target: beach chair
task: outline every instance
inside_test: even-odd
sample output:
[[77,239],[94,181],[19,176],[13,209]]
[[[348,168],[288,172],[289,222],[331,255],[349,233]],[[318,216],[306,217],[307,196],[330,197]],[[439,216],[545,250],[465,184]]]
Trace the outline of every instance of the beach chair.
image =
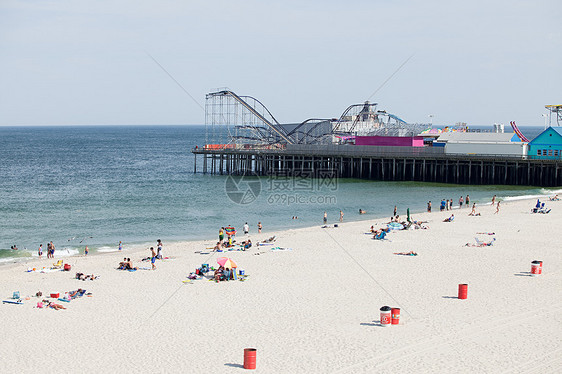
[[61,259],[62,260],[58,260],[58,262],[53,264],[53,268],[56,269],[62,268],[63,264],[63,260]]

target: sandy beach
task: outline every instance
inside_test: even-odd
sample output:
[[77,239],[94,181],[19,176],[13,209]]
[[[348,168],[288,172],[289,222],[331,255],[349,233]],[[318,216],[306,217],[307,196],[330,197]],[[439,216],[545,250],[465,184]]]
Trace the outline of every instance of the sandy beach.
[[[339,228],[320,228],[322,213],[317,227],[249,235],[254,243],[276,235],[275,246],[291,249],[272,250],[273,246],[254,246],[249,250],[214,253],[205,248],[214,246],[216,238],[196,242],[164,243],[164,254],[172,259],[156,262],[157,270],[119,271],[115,269],[124,256],[131,257],[136,266],[151,266],[139,260],[150,255],[148,250],[64,258],[72,267],[71,272],[27,273],[28,267],[50,266],[54,261],[45,259],[0,267],[0,294],[5,301],[17,290],[24,298],[40,291],[45,295],[82,288],[93,294],[63,304],[67,310],[38,309],[36,296],[24,301],[23,305],[1,304],[2,338],[0,345],[4,373],[59,372],[179,372],[242,373],[243,349],[257,348],[257,373],[388,373],[453,372],[518,373],[533,372],[556,373],[562,371],[562,239],[559,234],[562,217],[562,202],[546,202],[550,214],[530,214],[534,200],[502,202],[499,215],[491,205],[477,207],[482,216],[468,216],[469,208],[440,213],[435,203],[433,213],[413,214],[413,219],[428,222],[429,229],[393,231],[382,242],[367,234],[371,225],[381,226],[385,219],[339,223]],[[185,277],[204,262],[216,266],[216,258],[227,255],[249,276],[245,281],[214,282],[203,279],[184,284]],[[380,327],[379,308],[385,305],[402,308],[399,326]],[[543,274],[534,278],[529,274],[532,260],[543,260]],[[467,247],[465,243],[475,243],[475,237],[485,241],[497,238],[490,247]],[[459,300],[456,294],[460,283],[468,283],[468,300]],[[100,275],[92,282],[74,279],[76,272]],[[418,256],[400,256],[393,253],[415,251]],[[454,212],[454,222],[442,222]],[[346,211],[346,221],[355,217]]]

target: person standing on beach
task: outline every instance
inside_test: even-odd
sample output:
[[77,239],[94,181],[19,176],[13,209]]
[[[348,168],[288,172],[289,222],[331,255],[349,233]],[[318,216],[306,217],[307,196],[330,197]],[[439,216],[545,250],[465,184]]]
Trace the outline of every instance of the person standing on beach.
[[339,221],[342,222],[343,222],[343,218],[344,214],[342,210],[340,210],[340,216]]
[[222,245],[222,243],[224,239],[224,227],[221,227],[219,230],[219,241]]
[[446,202],[445,206],[447,211],[449,210],[449,205],[450,203],[448,198],[446,201]]
[[258,233],[261,233],[262,229],[262,225],[261,222],[258,222],[258,226],[257,224],[258,229]]
[[88,247],[89,246],[85,246],[84,253],[85,256],[87,256],[89,252]]
[[156,258],[156,254],[153,247],[150,247],[151,253],[151,260],[152,270],[155,270],[156,268],[155,264]]
[[393,212],[393,217],[396,217],[397,213],[397,207],[395,204]]
[[469,206],[470,200],[468,193],[466,196],[465,203],[468,208],[470,205]]
[[43,250],[42,245],[41,243],[38,249],[38,256],[40,260],[42,257]]
[[50,242],[51,246],[51,258],[54,258],[55,248],[55,246],[52,241]]
[[430,200],[427,205],[427,212],[431,213],[432,205]]
[[492,198],[492,200],[491,205],[494,206],[495,204],[496,196],[495,194]]
[[452,197],[449,201],[449,205],[451,211],[453,207],[453,200]]
[[51,245],[49,241],[47,244],[47,258],[51,258]]
[[459,199],[459,209],[462,208],[463,203],[463,199],[462,195]]
[[243,225],[243,230],[245,235],[248,235],[249,231],[249,226],[247,222]]
[[323,217],[323,223],[326,224],[327,222],[327,213],[325,210]]
[[119,246],[118,247],[120,252],[122,249],[122,243],[123,242],[119,241]]
[[162,253],[161,253],[163,245],[160,239],[158,239],[157,242],[157,256],[155,256],[159,259],[162,259]]
[[496,212],[493,214],[495,214],[499,213],[500,209],[500,201],[498,201],[496,207]]

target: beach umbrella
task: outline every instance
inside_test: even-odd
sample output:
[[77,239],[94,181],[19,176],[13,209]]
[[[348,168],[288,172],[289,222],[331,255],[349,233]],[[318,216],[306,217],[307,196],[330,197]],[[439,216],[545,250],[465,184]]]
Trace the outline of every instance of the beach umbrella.
[[411,222],[410,215],[410,211],[408,207],[407,212],[407,222]]
[[221,257],[217,259],[217,263],[222,266],[226,268],[237,268],[237,264],[231,259],[226,257]]
[[236,229],[233,227],[230,226],[225,228],[225,231],[228,236],[235,235],[236,235]]

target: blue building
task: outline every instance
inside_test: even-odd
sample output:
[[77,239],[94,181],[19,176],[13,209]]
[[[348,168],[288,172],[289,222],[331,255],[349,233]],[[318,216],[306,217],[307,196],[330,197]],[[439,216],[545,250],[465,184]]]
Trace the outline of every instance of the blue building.
[[528,156],[535,158],[562,158],[562,127],[549,127],[530,142],[528,144]]

